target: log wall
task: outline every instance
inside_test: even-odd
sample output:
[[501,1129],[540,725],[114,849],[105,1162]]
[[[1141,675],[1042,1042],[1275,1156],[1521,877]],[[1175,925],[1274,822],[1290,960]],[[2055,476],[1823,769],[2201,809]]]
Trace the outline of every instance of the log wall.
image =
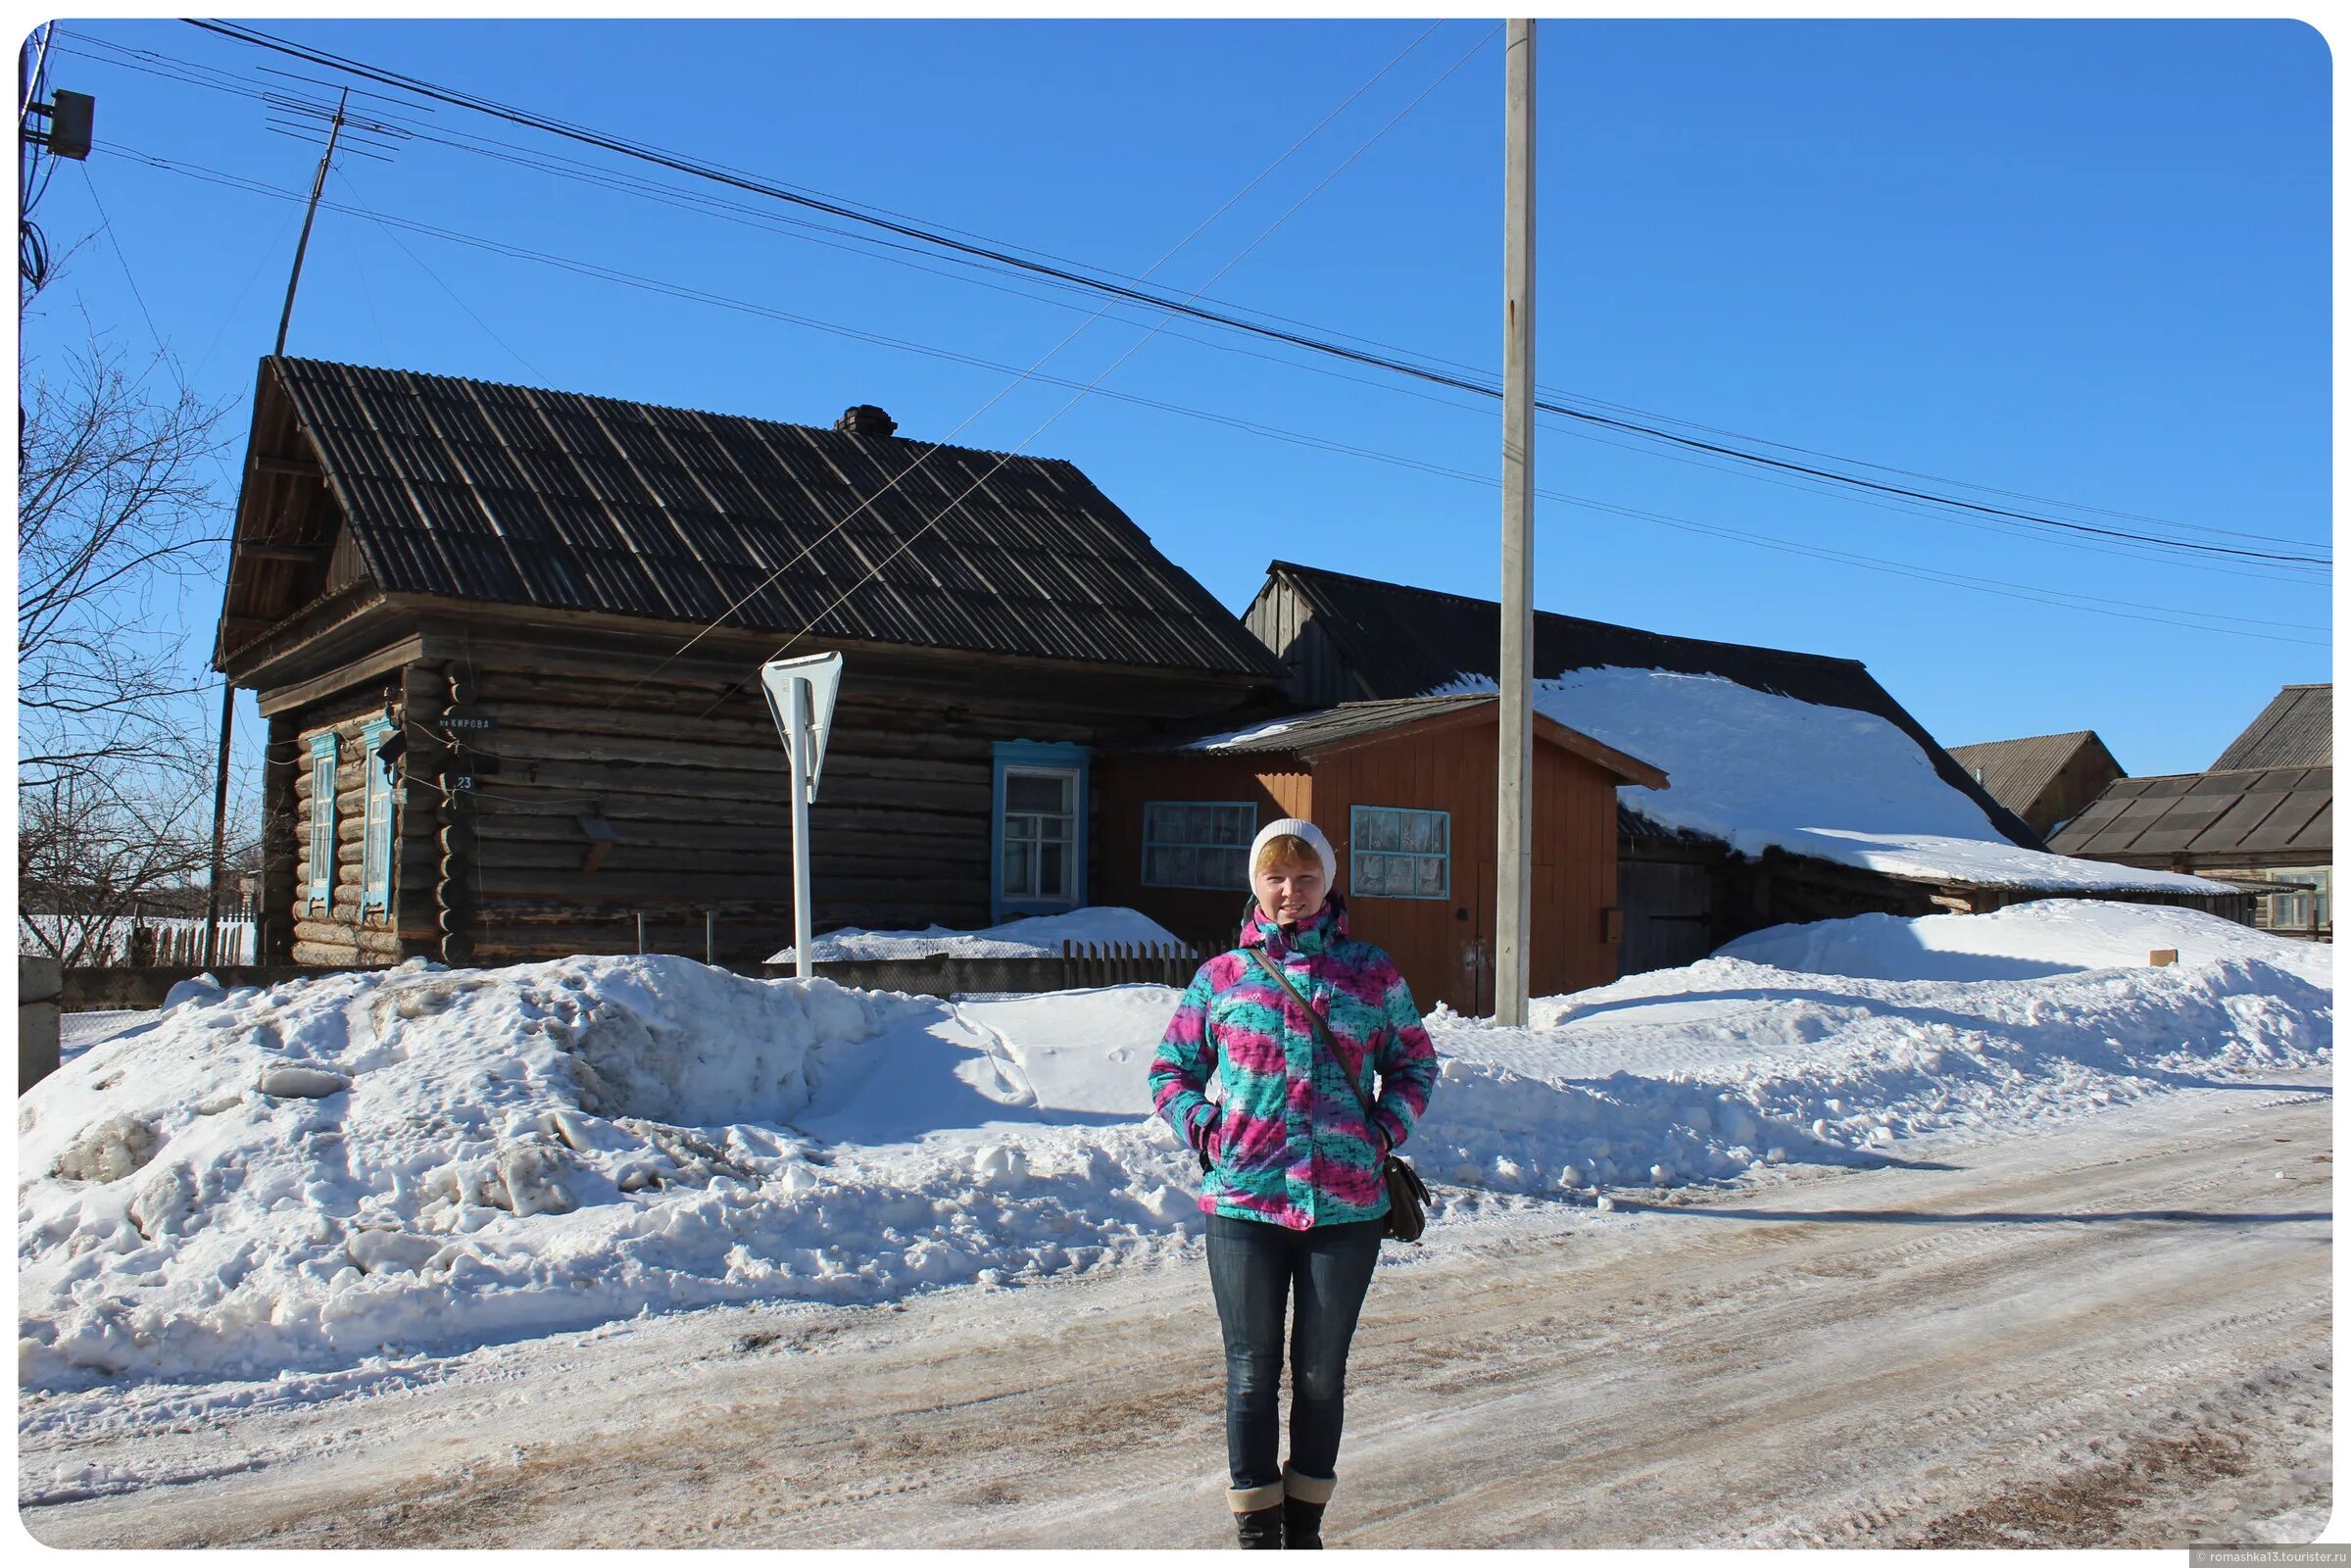
[[[380,702],[307,710],[287,725],[294,756],[289,899],[296,962],[382,964],[416,955],[481,964],[637,948],[641,914],[649,950],[704,956],[714,917],[717,961],[756,964],[791,940],[791,839],[783,747],[757,684],[730,691],[736,675],[681,666],[639,677],[607,671],[573,652],[485,650],[472,659],[416,662],[395,675],[391,690],[410,744],[399,767],[392,911],[360,918],[361,845],[359,726]],[[1018,740],[1102,745],[1140,733],[1161,720],[1223,711],[1237,696],[1228,684],[1137,681],[1079,669],[1004,670],[974,660],[929,669],[859,659],[846,670],[811,822],[814,929],[986,925],[990,916],[989,856],[995,742]],[[309,736],[331,724],[341,740],[336,892],[333,911],[308,912]],[[476,788],[462,801],[443,792],[443,774],[474,768]]]
[[[392,868],[392,908],[362,911],[366,763],[361,740],[364,723],[394,706],[379,684],[363,697],[358,693],[270,720],[272,745],[291,732],[293,775],[285,787],[292,797],[292,845],[274,850],[278,863],[292,862],[291,880],[272,883],[269,851],[265,852],[265,897],[285,901],[266,905],[265,928],[278,909],[290,911],[290,956],[295,963],[354,967],[395,963],[410,956],[395,922],[402,890],[416,872],[399,852],[403,808],[397,784],[394,793],[395,854]],[[315,805],[310,745],[313,737],[331,729],[336,737],[333,865],[328,876],[332,906],[315,906],[309,896],[314,877],[310,828]],[[265,778],[265,802],[269,799],[269,781]]]

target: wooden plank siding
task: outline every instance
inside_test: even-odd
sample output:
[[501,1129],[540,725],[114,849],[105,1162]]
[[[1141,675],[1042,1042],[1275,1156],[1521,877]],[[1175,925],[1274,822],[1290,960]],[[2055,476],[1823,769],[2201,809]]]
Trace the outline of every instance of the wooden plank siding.
[[1100,760],[1094,777],[1098,815],[1099,901],[1138,908],[1182,939],[1203,948],[1220,949],[1230,944],[1251,897],[1246,887],[1210,890],[1145,886],[1143,881],[1145,806],[1151,802],[1251,802],[1259,825],[1291,815],[1313,819],[1313,778],[1294,760],[1278,757],[1226,758],[1201,753]]
[[[1280,754],[1158,753],[1107,759],[1097,773],[1105,890],[1191,941],[1226,941],[1246,904],[1246,890],[1206,892],[1147,887],[1141,881],[1143,808],[1148,801],[1255,801],[1260,825],[1279,815],[1303,815],[1325,830],[1338,857],[1338,887],[1347,898],[1351,930],[1392,954],[1423,1008],[1440,1000],[1467,1013],[1492,1009],[1496,785],[1493,721],[1374,741],[1305,759]],[[1616,778],[1606,769],[1556,745],[1537,747],[1532,987],[1541,996],[1604,984],[1617,977],[1617,952],[1608,913],[1617,904]],[[1357,894],[1351,886],[1351,808],[1356,806],[1447,811],[1451,838],[1449,898],[1426,900]]]

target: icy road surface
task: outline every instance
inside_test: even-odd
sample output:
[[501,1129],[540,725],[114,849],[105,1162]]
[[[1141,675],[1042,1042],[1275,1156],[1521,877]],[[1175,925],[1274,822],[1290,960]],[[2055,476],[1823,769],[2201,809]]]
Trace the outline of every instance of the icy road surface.
[[[1766,1169],[1733,1189],[1481,1217],[1439,1227],[1418,1254],[1392,1247],[1370,1294],[1350,1376],[1349,1430],[1326,1534],[1341,1546],[2141,1546],[2319,1539],[2330,1518],[2330,1075],[2323,1069],[2250,1075],[1993,1141],[1924,1140],[1876,1172]],[[25,1396],[20,1457],[24,1522],[50,1545],[796,1546],[1222,1545],[1220,1361],[1203,1266],[1194,1257],[1008,1290],[967,1285],[879,1305],[727,1306],[485,1348],[414,1374],[356,1373],[348,1396],[277,1401],[266,1383]]]

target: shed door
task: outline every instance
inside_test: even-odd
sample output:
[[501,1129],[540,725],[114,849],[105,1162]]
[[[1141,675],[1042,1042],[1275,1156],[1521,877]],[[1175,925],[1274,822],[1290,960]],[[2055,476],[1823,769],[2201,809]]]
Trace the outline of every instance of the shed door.
[[1452,960],[1445,981],[1447,995],[1443,999],[1471,1017],[1491,1014],[1494,1007],[1494,866],[1490,858],[1460,854],[1455,859],[1452,907]]

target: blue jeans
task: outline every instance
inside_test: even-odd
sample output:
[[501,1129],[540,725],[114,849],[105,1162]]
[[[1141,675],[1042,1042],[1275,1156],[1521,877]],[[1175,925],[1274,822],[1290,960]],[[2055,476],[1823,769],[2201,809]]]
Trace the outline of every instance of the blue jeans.
[[1285,1308],[1295,1290],[1296,1307],[1289,1342],[1292,1382],[1290,1462],[1302,1476],[1333,1478],[1343,1426],[1345,1371],[1348,1348],[1381,1245],[1384,1220],[1376,1219],[1293,1231],[1274,1223],[1209,1215],[1206,1256],[1226,1353],[1228,1455],[1233,1489],[1277,1485],[1284,1478],[1277,1451]]

